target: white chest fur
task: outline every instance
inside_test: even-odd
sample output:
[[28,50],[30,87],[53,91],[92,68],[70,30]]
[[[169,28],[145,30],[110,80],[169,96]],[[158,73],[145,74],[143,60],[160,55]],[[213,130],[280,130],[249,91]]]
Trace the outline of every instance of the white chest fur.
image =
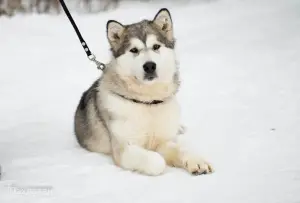
[[104,100],[104,102],[102,97],[103,104],[112,116],[112,119],[108,125],[113,136],[120,141],[135,144],[149,148],[155,148],[158,144],[175,138],[179,128],[180,114],[180,110],[179,105],[175,97],[161,104],[150,105],[140,104],[127,100],[116,95],[108,94]]

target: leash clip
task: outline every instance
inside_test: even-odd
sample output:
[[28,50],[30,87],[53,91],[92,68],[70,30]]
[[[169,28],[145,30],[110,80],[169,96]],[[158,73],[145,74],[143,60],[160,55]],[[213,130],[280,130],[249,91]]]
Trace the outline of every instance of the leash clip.
[[106,64],[99,62],[100,61],[96,60],[96,56],[93,54],[92,54],[88,56],[89,60],[95,63],[97,67],[97,69],[101,70],[102,72],[104,70],[106,66],[104,65]]

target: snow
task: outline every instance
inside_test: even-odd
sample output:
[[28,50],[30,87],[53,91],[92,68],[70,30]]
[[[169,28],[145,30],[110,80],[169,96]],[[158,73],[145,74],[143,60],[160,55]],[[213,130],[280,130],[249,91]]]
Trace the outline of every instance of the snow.
[[[293,203],[300,202],[300,65],[300,0],[220,0],[203,3],[194,3],[183,5],[168,5],[174,21],[178,58],[181,70],[182,86],[178,97],[182,107],[183,121],[189,131],[183,137],[188,144],[214,165],[216,172],[210,175],[200,176],[192,176],[180,169],[168,168],[164,175],[156,177],[145,176],[123,170],[115,166],[109,157],[99,154],[87,152],[78,146],[73,134],[73,117],[76,106],[82,93],[101,73],[87,59],[70,24],[65,16],[49,16],[45,15],[17,16],[12,19],[0,18],[0,161],[2,168],[2,178],[0,182],[0,203],[37,202],[55,202],[148,203],[152,202],[169,203],[227,202],[236,203]],[[145,18],[152,18],[163,3],[133,5],[129,3],[116,10],[98,14],[84,15],[74,14],[74,18],[92,51],[96,54],[98,59],[105,62],[109,60],[108,45],[105,34],[105,25],[108,19],[117,19],[124,23],[129,23]],[[35,187],[47,187],[47,191],[23,191]]]

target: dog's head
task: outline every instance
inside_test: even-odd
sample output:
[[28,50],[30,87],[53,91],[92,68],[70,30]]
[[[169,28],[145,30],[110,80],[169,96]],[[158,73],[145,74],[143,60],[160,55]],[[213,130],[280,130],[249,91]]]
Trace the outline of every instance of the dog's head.
[[171,82],[176,72],[176,64],[174,48],[175,44],[175,40],[173,34],[173,25],[170,13],[167,9],[163,8],[156,14],[153,20],[143,20],[137,23],[128,25],[124,25],[114,20],[109,20],[107,23],[107,36],[111,49],[113,55],[117,64],[116,69],[117,73],[122,77],[132,78],[143,84],[152,84],[156,82]]

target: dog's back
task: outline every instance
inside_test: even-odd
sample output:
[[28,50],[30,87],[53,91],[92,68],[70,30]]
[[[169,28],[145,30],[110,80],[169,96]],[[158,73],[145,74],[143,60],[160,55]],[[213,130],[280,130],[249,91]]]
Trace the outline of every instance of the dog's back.
[[84,148],[90,151],[105,153],[110,153],[110,148],[109,137],[103,118],[104,114],[103,110],[101,113],[100,105],[100,101],[98,91],[99,86],[100,82],[100,78],[91,85],[89,89],[85,91],[82,95],[79,103],[76,110],[75,117],[74,129],[77,140],[80,145]]

